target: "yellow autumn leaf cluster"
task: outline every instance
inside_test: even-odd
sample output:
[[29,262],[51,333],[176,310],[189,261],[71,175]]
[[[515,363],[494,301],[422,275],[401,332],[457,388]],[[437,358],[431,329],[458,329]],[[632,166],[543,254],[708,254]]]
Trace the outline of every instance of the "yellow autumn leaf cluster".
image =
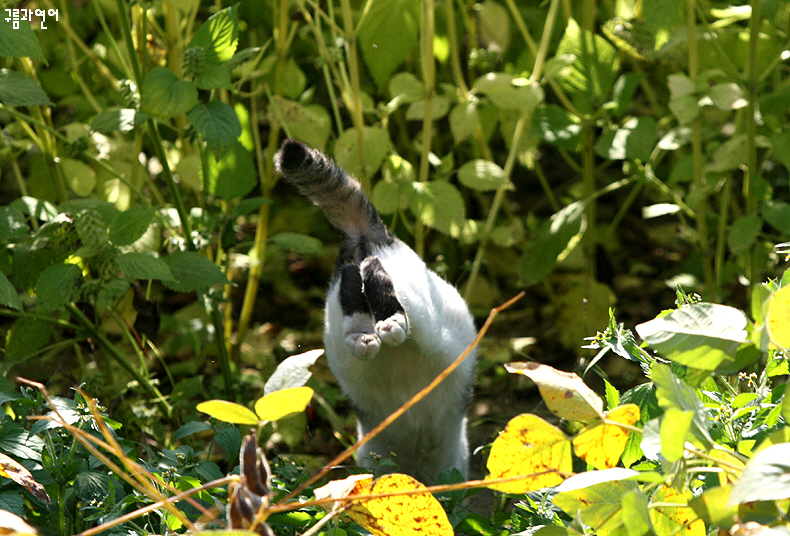
[[254,412],[245,406],[235,403],[222,400],[211,400],[197,404],[196,409],[211,416],[218,420],[235,424],[242,424],[255,426],[263,422],[274,422],[291,415],[305,411],[313,395],[313,388],[303,386],[283,389],[267,394],[256,401],[254,405]]

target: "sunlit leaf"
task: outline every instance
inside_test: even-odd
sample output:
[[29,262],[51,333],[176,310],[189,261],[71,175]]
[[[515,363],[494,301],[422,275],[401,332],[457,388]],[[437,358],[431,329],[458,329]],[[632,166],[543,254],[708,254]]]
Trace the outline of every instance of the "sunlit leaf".
[[259,425],[259,420],[256,414],[248,408],[239,404],[222,400],[212,400],[200,403],[196,407],[197,410],[207,414],[218,420],[235,424],[255,425]]
[[553,503],[571,516],[577,516],[599,536],[605,536],[622,527],[622,501],[626,494],[637,490],[636,482],[625,480],[614,480],[571,491],[562,491],[553,498]]
[[779,443],[759,451],[746,465],[740,479],[736,482],[728,504],[732,505],[758,501],[778,500],[790,498],[790,443]]
[[658,489],[652,498],[652,503],[660,503],[650,510],[651,519],[657,534],[671,534],[679,536],[706,536],[706,529],[704,521],[689,506],[673,506],[675,505],[686,505],[691,497],[690,491],[679,491],[671,486],[665,485]]
[[264,394],[267,395],[271,393],[282,389],[301,386],[305,384],[312,374],[309,369],[317,360],[324,353],[324,349],[317,349],[288,357],[278,365],[275,371],[268,379],[264,387]]
[[26,488],[38,499],[49,504],[51,500],[43,485],[36,481],[28,470],[15,460],[4,454],[0,453],[0,476],[10,479]]
[[781,348],[785,349],[790,348],[790,287],[783,287],[777,291],[772,295],[768,304],[767,322],[768,328],[772,342]]
[[301,387],[294,387],[272,392],[258,399],[255,404],[255,412],[261,421],[276,421],[293,414],[305,411],[313,395],[313,388],[303,386]]
[[550,411],[561,418],[569,420],[587,421],[603,417],[603,402],[599,396],[588,387],[578,375],[557,370],[550,366],[532,362],[515,362],[506,364],[505,368],[510,372],[525,375],[534,381],[537,385],[541,395]]
[[508,478],[524,475],[525,478],[503,483],[489,485],[490,488],[507,493],[523,493],[556,485],[564,480],[563,473],[568,473],[572,470],[571,443],[562,431],[535,415],[523,414],[511,420],[504,431],[497,437],[492,446],[487,463],[489,473],[486,480]]
[[[622,454],[629,436],[630,431],[613,424],[601,422],[592,425],[572,440],[575,454],[597,469],[605,469],[614,467],[618,462]],[[614,409],[606,415],[606,420],[617,422],[632,426],[638,421],[640,416],[639,407],[633,404],[628,404]]]

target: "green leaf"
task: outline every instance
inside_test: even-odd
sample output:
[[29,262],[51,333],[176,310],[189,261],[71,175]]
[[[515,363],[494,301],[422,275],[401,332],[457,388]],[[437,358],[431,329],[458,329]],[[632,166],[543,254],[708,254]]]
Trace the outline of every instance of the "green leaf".
[[44,314],[54,311],[60,307],[71,302],[77,294],[79,282],[82,277],[82,272],[78,266],[71,264],[58,264],[48,267],[39,277],[36,286],[37,305],[36,310]]
[[187,116],[192,124],[210,146],[215,149],[223,148],[234,143],[242,133],[241,124],[234,110],[226,104],[220,101],[212,101],[207,104],[199,104],[190,110]]
[[646,495],[640,490],[635,490],[624,494],[622,501],[622,519],[626,529],[628,536],[645,536],[653,533],[652,525],[648,509],[648,503]]
[[123,212],[119,212],[111,222],[109,228],[109,239],[115,246],[127,246],[132,244],[142,237],[148,229],[156,211],[152,208],[141,205],[136,205]]
[[326,109],[318,105],[304,105],[275,95],[271,99],[269,105],[269,119],[282,125],[291,137],[302,141],[310,146],[323,151],[325,147],[331,131],[331,119]]
[[188,436],[197,433],[201,433],[212,429],[210,424],[199,421],[190,421],[177,429],[173,437],[174,441],[178,441]]
[[199,89],[205,90],[220,89],[232,89],[230,73],[225,64],[209,63],[204,65],[202,69],[196,74],[193,80],[194,85]]
[[105,500],[109,491],[108,475],[95,471],[86,471],[78,474],[74,479],[73,486],[74,492],[79,499],[86,502],[95,501]]
[[111,110],[98,113],[91,122],[91,129],[100,132],[107,134],[118,131],[123,132],[129,132],[146,122],[150,117],[149,115],[130,108],[125,109]]
[[[452,103],[448,97],[443,95],[438,95],[433,97],[431,104],[431,120],[435,121],[445,116],[448,112]],[[406,120],[423,120],[426,115],[426,101],[420,100],[409,105],[409,106],[406,112]]]
[[707,410],[692,388],[682,383],[673,373],[669,366],[659,363],[654,363],[651,368],[652,379],[656,387],[656,398],[660,407],[666,410],[674,408],[684,411],[690,411],[694,413],[692,432],[695,437],[708,444],[713,444],[708,432],[709,424]]
[[233,56],[238,45],[239,33],[238,10],[239,4],[220,11],[208,18],[195,33],[188,47],[201,46],[205,52],[205,61],[212,63],[220,63],[230,60]]
[[475,8],[478,21],[478,29],[482,45],[490,50],[497,51],[500,53],[505,53],[509,46],[511,38],[510,23],[510,15],[507,9],[497,2],[490,0],[485,0],[482,4],[478,4]]
[[27,237],[30,232],[30,229],[23,213],[19,210],[10,206],[0,207],[0,244],[9,244],[20,241]]
[[733,255],[738,255],[747,251],[754,245],[763,227],[763,222],[759,215],[754,213],[750,213],[738,217],[731,226],[727,241],[730,249]]
[[539,136],[545,141],[565,150],[572,151],[576,151],[580,140],[581,125],[579,119],[565,109],[553,104],[547,104],[539,107],[533,117],[533,135]]
[[169,267],[163,260],[150,254],[142,252],[130,252],[118,256],[117,261],[119,267],[126,277],[131,279],[146,280],[173,280],[174,276]]
[[22,311],[23,305],[19,296],[16,290],[5,275],[0,271],[0,305],[12,308],[18,311]]
[[413,192],[409,202],[410,211],[425,225],[455,237],[459,236],[464,222],[465,208],[462,196],[455,186],[445,181],[434,181],[430,182],[413,182]]
[[9,106],[51,105],[52,103],[46,94],[36,81],[20,73],[6,69],[0,69],[0,103]]
[[480,117],[476,103],[472,102],[468,102],[464,104],[462,103],[457,104],[451,111],[448,118],[452,135],[455,143],[457,144],[464,140],[474,133],[475,129],[480,126]]
[[[761,207],[761,215],[765,221],[778,230],[783,231],[790,229],[790,203],[779,200],[771,199],[765,201]],[[790,144],[790,138],[787,143]]]
[[269,238],[268,240],[276,244],[286,250],[294,252],[303,255],[320,255],[323,251],[323,245],[321,240],[311,236],[299,233],[291,232],[280,232]]
[[473,90],[483,93],[499,108],[503,110],[512,110],[524,114],[532,113],[535,109],[544,99],[544,93],[540,85],[530,82],[525,78],[505,73],[489,73],[474,81]]
[[668,461],[673,462],[682,458],[685,451],[685,442],[694,416],[694,412],[686,410],[682,410],[673,407],[667,409],[661,420],[660,430],[661,448],[661,453]]
[[46,321],[27,317],[17,318],[6,335],[5,358],[8,362],[15,362],[29,357],[48,342],[51,335],[52,324]]
[[371,201],[378,212],[385,215],[392,214],[403,208],[401,201],[401,190],[405,187],[401,184],[385,180],[381,180],[376,183],[370,196]]
[[81,161],[69,158],[62,158],[60,162],[63,173],[69,188],[76,194],[81,197],[86,197],[91,194],[96,185],[96,173],[90,166]]
[[595,145],[596,152],[602,157],[614,160],[640,160],[644,162],[648,161],[658,140],[658,132],[655,120],[651,117],[642,117],[629,119],[622,127],[607,131],[600,136]]
[[635,329],[645,342],[674,362],[703,370],[714,371],[722,362],[734,360],[739,346],[747,339],[747,319],[741,310],[726,306],[708,303],[698,303],[693,305],[681,308],[650,321],[637,325]]
[[790,498],[790,443],[780,443],[768,447],[758,452],[746,465],[740,478],[735,484],[727,506],[759,501],[767,501],[782,500]]
[[581,489],[560,492],[554,497],[552,502],[572,517],[578,516],[584,524],[590,526],[597,535],[606,536],[622,526],[622,501],[627,494],[636,490],[638,486],[634,481],[621,480],[600,483]]
[[48,64],[43,53],[37,38],[28,21],[18,21],[18,28],[14,28],[12,20],[6,20],[7,14],[3,10],[3,15],[0,19],[0,57],[29,57],[35,60]]
[[724,111],[737,109],[745,107],[748,103],[742,90],[736,83],[719,83],[710,88],[708,94],[716,107]]
[[727,506],[732,492],[732,485],[727,486],[717,487],[706,490],[700,495],[689,501],[689,505],[695,512],[699,516],[705,521],[708,526],[717,526],[727,530],[735,523],[734,519],[738,516],[738,509],[734,506]]
[[401,72],[392,76],[389,82],[388,87],[390,97],[396,104],[407,103],[413,103],[421,100],[425,98],[425,88],[423,83],[413,74],[409,72]]
[[198,102],[198,95],[197,90],[193,84],[181,80],[171,71],[164,67],[154,67],[146,76],[143,82],[141,94],[143,111],[161,118],[167,119],[181,115],[192,109]]
[[279,420],[294,414],[304,412],[313,396],[313,388],[302,386],[278,390],[265,395],[256,401],[255,406],[255,413],[261,421],[266,421],[271,422]]
[[411,56],[417,46],[420,16],[420,2],[416,0],[373,0],[369,5],[366,14],[359,27],[359,45],[366,65],[379,89],[385,87],[390,77],[401,63]]
[[264,387],[264,394],[266,395],[284,389],[303,386],[311,377],[312,373],[309,369],[324,352],[323,348],[288,357],[278,365],[275,371],[268,379]]
[[771,143],[774,155],[782,164],[786,170],[790,170],[790,130],[789,130],[778,133],[776,133],[771,136]]
[[583,111],[590,112],[600,105],[604,103],[613,85],[616,73],[619,67],[619,55],[616,49],[602,37],[579,27],[578,23],[574,19],[570,19],[556,53],[558,57],[569,55],[573,56],[574,60],[567,75],[559,79],[561,85],[574,94],[575,99],[581,104]]
[[235,424],[251,425],[258,426],[259,420],[255,413],[248,408],[239,404],[222,400],[211,400],[197,404],[196,409],[218,420]]
[[482,191],[486,191],[495,190],[503,186],[507,185],[509,181],[503,169],[493,162],[481,159],[466,162],[458,171],[458,179],[464,185],[475,190]]
[[618,78],[614,84],[612,100],[615,105],[613,112],[615,116],[619,117],[625,113],[631,102],[634,93],[638,85],[645,76],[641,74],[629,73],[625,73]]
[[249,151],[236,140],[218,157],[212,153],[208,155],[208,167],[209,177],[207,183],[208,193],[225,200],[230,200],[242,197],[249,193],[257,184],[257,176],[252,156]]
[[195,252],[179,251],[169,255],[164,260],[173,275],[173,279],[163,280],[164,285],[178,292],[190,292],[216,285],[223,285],[229,283],[220,268],[205,257]]
[[536,236],[527,246],[519,266],[522,285],[530,286],[539,282],[548,274],[559,260],[565,257],[576,244],[586,228],[586,222],[584,214],[584,202],[575,202],[562,209],[554,215],[541,227]]
[[[389,152],[389,137],[386,131],[378,127],[363,127],[363,148],[361,152],[358,142],[358,134],[356,129],[348,129],[339,136],[335,144],[334,155],[337,164],[351,174],[357,177],[371,177],[377,172]],[[361,163],[364,157],[364,169]]]
[[669,108],[676,117],[681,125],[688,124],[698,116],[700,112],[700,108],[698,104],[698,99],[692,95],[682,95],[680,96],[671,98],[669,102]]

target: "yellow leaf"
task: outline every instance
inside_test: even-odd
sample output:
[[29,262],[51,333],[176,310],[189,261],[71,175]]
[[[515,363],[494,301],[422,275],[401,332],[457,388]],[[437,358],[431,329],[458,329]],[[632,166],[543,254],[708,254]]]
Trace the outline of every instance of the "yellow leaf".
[[769,301],[768,308],[767,322],[771,340],[775,344],[781,348],[785,349],[790,348],[790,286],[779,289],[773,294]]
[[239,404],[222,400],[210,400],[196,405],[197,410],[207,414],[216,419],[222,421],[236,424],[259,425],[258,417],[248,408]]
[[305,411],[313,395],[313,389],[309,387],[295,387],[275,391],[257,400],[255,404],[255,412],[262,421],[276,421],[295,413],[299,413]]
[[704,521],[687,505],[692,493],[679,491],[669,486],[665,485],[658,489],[651,499],[651,503],[670,504],[676,504],[680,506],[657,506],[650,509],[650,517],[655,528],[656,534],[671,534],[677,536],[706,536],[706,529]]
[[572,469],[571,444],[563,432],[535,415],[523,414],[511,420],[504,431],[497,437],[492,446],[487,463],[489,473],[486,480],[514,477],[525,474],[526,478],[506,483],[490,484],[490,488],[507,493],[524,493],[556,485],[562,482],[565,477],[557,472],[570,473]]
[[[629,431],[614,424],[600,422],[589,426],[573,440],[574,451],[578,456],[597,469],[608,469],[616,466],[625,448],[629,435]],[[622,423],[632,426],[639,420],[640,414],[639,407],[633,404],[627,404],[616,408],[606,415],[606,420]]]
[[0,476],[8,478],[28,489],[36,498],[46,503],[52,502],[43,485],[37,482],[26,468],[5,454],[0,453]]
[[[377,536],[403,536],[412,535],[443,536],[453,534],[453,529],[442,506],[434,496],[427,492],[419,494],[399,495],[369,499],[356,499],[348,510],[348,514],[352,519]],[[360,494],[380,494],[425,489],[425,486],[413,478],[403,474],[389,474],[381,477],[370,485],[364,486],[361,480],[357,486]]]
[[717,460],[724,463],[713,463],[723,470],[718,475],[719,484],[723,487],[728,484],[734,484],[740,477],[745,466],[744,462],[733,453],[723,450],[717,448],[709,451],[708,456],[713,460]]
[[[342,480],[334,480],[321,487],[315,489],[314,494],[316,500],[320,500],[328,498],[341,499],[369,485],[373,479],[373,475],[369,474],[360,474],[358,475],[352,475]],[[338,500],[331,506],[324,505],[329,510],[340,505]]]
[[507,364],[504,366],[509,372],[525,375],[536,383],[543,399],[550,411],[559,417],[567,420],[588,421],[599,418],[603,418],[603,403],[600,397],[586,385],[578,375],[557,370],[550,366],[532,362],[516,362]]

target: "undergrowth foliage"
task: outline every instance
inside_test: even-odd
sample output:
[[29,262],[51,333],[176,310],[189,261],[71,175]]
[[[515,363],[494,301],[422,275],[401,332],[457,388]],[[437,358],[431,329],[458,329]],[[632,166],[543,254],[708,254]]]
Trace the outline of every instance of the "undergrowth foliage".
[[[547,2],[418,0],[220,2],[91,0],[79,6],[45,0],[4,6],[0,29],[0,301],[5,343],[0,371],[0,527],[21,534],[158,534],[221,529],[230,499],[232,528],[277,533],[408,534],[410,530],[494,535],[503,533],[702,534],[717,528],[736,534],[763,525],[786,531],[789,491],[786,390],[790,276],[778,277],[790,237],[790,137],[786,62],[790,6],[779,0],[755,0],[744,6],[718,1]],[[534,380],[554,418],[516,415],[486,451],[486,477],[466,484],[450,472],[430,490],[397,473],[374,482],[364,475],[316,489],[326,458],[296,457],[317,414],[346,447],[345,420],[334,410],[340,394],[327,380],[310,376],[320,352],[298,353],[299,343],[314,345],[309,319],[322,291],[304,280],[332,262],[312,209],[284,200],[271,161],[286,135],[325,151],[358,178],[389,225],[438,271],[459,285],[474,311],[484,312],[525,286],[555,327],[560,344],[579,354],[588,373],[620,358],[636,366],[648,381],[622,391],[608,378],[603,401],[578,376],[529,362],[510,362],[505,369]],[[665,296],[664,279],[677,288],[677,307],[631,329],[615,320],[612,305],[640,321],[655,315],[653,298]],[[503,500],[486,515],[467,511],[462,500],[484,486],[516,500],[509,510]],[[497,376],[512,355],[482,362]],[[237,476],[238,452],[248,462]]]

